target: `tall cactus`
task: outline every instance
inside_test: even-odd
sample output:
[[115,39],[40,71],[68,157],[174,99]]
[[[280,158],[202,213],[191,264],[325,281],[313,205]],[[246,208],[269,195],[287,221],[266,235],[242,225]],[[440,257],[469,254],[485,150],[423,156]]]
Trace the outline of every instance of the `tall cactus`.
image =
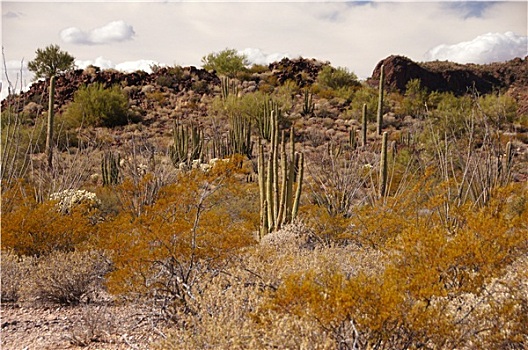
[[46,153],[48,164],[49,169],[53,169],[53,139],[54,117],[54,104],[55,88],[55,84],[56,78],[54,74],[50,78],[50,85],[48,113],[47,127],[46,146]]
[[280,165],[282,178],[280,181],[281,184],[279,189],[279,159],[278,155],[279,151],[279,128],[276,115],[272,113],[271,141],[269,146],[267,168],[265,164],[263,145],[259,143],[259,150],[258,169],[261,212],[261,219],[260,236],[279,229],[285,224],[290,223],[294,220],[298,212],[299,203],[302,190],[302,186],[304,170],[304,158],[302,153],[295,153],[294,128],[290,129],[290,148],[289,157],[286,151],[286,139],[284,130],[282,133],[282,138],[280,146]]
[[229,143],[231,150],[233,154],[239,154],[244,155],[251,159],[252,157],[253,144],[251,138],[251,132],[252,124],[250,119],[238,114],[230,116],[231,129],[229,133]]
[[304,92],[304,99],[303,108],[301,113],[303,116],[307,116],[312,114],[314,110],[315,105],[312,100],[313,100],[313,94],[309,89],[305,89]]
[[362,115],[362,146],[365,147],[366,147],[367,143],[367,104],[365,103],[363,104]]
[[383,106],[384,100],[383,102],[384,96],[384,66],[382,63],[380,70],[379,91],[378,101],[377,120],[377,135],[381,135],[382,131],[383,121]]
[[387,176],[388,172],[387,165],[388,167],[387,144],[387,132],[384,132],[382,138],[382,144],[380,164],[380,169],[379,178],[380,176],[379,195],[381,199],[386,195],[387,189]]
[[117,158],[112,152],[106,152],[103,156],[101,163],[103,186],[116,185],[119,181],[119,171],[120,156],[118,153]]
[[232,95],[237,96],[238,94],[238,89],[237,89],[235,81],[230,80],[229,77],[221,77],[221,92],[222,100],[227,100],[228,96],[232,94]]
[[279,106],[278,102],[274,101],[271,99],[266,99],[262,105],[259,111],[256,116],[256,122],[260,138],[271,141],[271,132],[272,118],[271,113],[274,113],[277,117],[279,121],[282,117],[282,112]]
[[203,155],[203,146],[204,142],[203,131],[197,126],[193,124],[191,127],[182,125],[175,121],[173,136],[173,143],[169,149],[169,155],[175,167],[179,167],[183,163],[190,163],[192,160],[201,159]]

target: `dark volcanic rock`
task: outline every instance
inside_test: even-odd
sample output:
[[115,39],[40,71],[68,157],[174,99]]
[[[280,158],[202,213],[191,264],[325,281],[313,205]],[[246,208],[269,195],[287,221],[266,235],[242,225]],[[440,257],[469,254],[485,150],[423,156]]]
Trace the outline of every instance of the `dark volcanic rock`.
[[272,63],[268,66],[270,70],[280,84],[284,84],[287,80],[295,81],[300,88],[314,83],[320,70],[325,66],[329,64],[328,62],[324,63],[318,60],[301,58],[295,59],[283,58],[281,61]]
[[436,62],[417,63],[405,57],[392,55],[379,62],[376,66],[369,82],[374,86],[379,80],[381,65],[384,65],[386,87],[403,93],[407,83],[413,79],[421,79],[421,85],[430,91],[449,92],[459,95],[475,90],[482,94],[491,92],[495,89],[507,87],[515,83],[526,86],[528,82],[528,72],[526,59],[517,58],[508,62],[483,65],[470,64],[464,65],[448,62],[434,61]]

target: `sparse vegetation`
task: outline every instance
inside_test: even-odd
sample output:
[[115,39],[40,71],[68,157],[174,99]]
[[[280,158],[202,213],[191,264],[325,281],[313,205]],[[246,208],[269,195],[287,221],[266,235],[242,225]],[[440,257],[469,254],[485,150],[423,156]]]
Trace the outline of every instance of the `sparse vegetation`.
[[[527,171],[526,114],[519,109],[519,100],[505,91],[480,96],[475,90],[463,95],[423,90],[419,80],[411,80],[403,94],[385,85],[382,99],[377,88],[358,82],[354,74],[342,69],[299,59],[302,73],[281,62],[284,72],[257,67],[246,72],[244,58],[229,50],[204,57],[204,62],[230,79],[195,68],[157,68],[147,82],[131,84],[137,76],[127,76],[121,83],[110,88],[97,82],[80,87],[71,100],[59,99],[53,172],[43,158],[42,109],[32,99],[20,100],[2,113],[2,302],[17,310],[18,305],[72,305],[86,310],[65,336],[72,345],[81,346],[136,347],[135,340],[150,348],[207,349],[252,349],[291,348],[342,349],[477,348],[520,349],[528,345],[528,260],[528,204]],[[128,338],[117,316],[108,314],[106,307],[133,306],[140,320],[134,325],[151,324],[148,334]],[[375,116],[379,100],[384,114],[382,136]],[[143,116],[141,123],[128,123],[130,110]],[[67,130],[83,142],[61,141]],[[7,333],[17,324],[5,322]],[[236,75],[243,70],[251,79]]]

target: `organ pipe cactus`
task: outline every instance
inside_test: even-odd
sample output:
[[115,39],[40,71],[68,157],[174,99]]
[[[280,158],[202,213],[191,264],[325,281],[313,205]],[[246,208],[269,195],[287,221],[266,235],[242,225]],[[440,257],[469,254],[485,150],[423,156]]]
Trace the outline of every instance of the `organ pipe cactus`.
[[238,94],[238,90],[236,86],[235,81],[230,80],[228,77],[221,77],[221,93],[223,101],[227,100],[228,96],[231,94],[235,96],[239,95]]
[[312,101],[313,97],[313,93],[312,93],[307,89],[305,89],[304,94],[304,98],[303,109],[301,113],[301,114],[305,116],[310,115],[313,113],[315,104]]
[[229,133],[229,143],[231,150],[233,154],[239,154],[244,155],[251,159],[252,157],[253,144],[251,140],[251,129],[252,127],[251,120],[241,115],[232,115],[230,118],[231,125],[231,129]]
[[108,152],[104,154],[101,164],[103,186],[116,185],[119,181],[119,170],[120,156],[118,153],[117,158],[112,152]]
[[182,125],[177,122],[175,122],[173,134],[173,143],[169,149],[169,155],[175,167],[180,167],[180,164],[185,163],[189,164],[192,160],[201,159],[203,154],[203,147],[204,141],[203,132],[197,125],[192,125],[191,127]]
[[[302,188],[304,169],[304,158],[302,153],[295,153],[294,128],[290,129],[290,142],[289,157],[286,148],[286,135],[283,130],[280,146],[280,173],[279,169],[279,129],[277,116],[272,112],[271,140],[268,151],[267,168],[266,163],[263,144],[259,142],[258,177],[261,213],[260,238],[270,232],[278,230],[285,224],[291,223],[297,215]],[[280,189],[279,186],[279,172],[282,177],[280,180]]]
[[271,141],[271,130],[272,118],[271,113],[274,113],[279,121],[282,117],[282,112],[279,106],[278,102],[274,101],[271,99],[267,99],[263,104],[260,110],[255,119],[256,119],[257,127],[259,132],[259,136],[267,141]]
[[384,88],[383,90],[384,82],[384,65],[381,65],[380,71],[379,90],[378,102],[377,119],[377,135],[381,135],[382,131],[383,117],[383,110]]

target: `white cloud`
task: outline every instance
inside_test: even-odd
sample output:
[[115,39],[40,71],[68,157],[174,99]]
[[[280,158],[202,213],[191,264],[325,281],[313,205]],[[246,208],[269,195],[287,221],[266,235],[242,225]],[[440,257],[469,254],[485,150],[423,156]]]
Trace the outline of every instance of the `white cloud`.
[[112,61],[106,59],[101,56],[100,56],[93,60],[76,60],[75,63],[78,68],[83,69],[91,65],[98,67],[102,69],[107,69],[114,68],[115,66]]
[[435,47],[426,52],[425,56],[427,60],[447,60],[462,63],[474,63],[481,64],[504,61],[519,57],[524,58],[528,53],[528,36],[519,36],[512,32],[504,33],[489,33],[481,35],[470,41],[466,41],[451,45],[442,44]]
[[153,65],[157,65],[164,66],[157,61],[151,60],[142,59],[134,61],[127,61],[115,64],[112,61],[100,56],[93,60],[76,60],[75,63],[78,68],[83,69],[91,65],[98,67],[104,70],[107,69],[115,69],[124,72],[134,72],[139,70],[151,73],[152,71],[150,67]]
[[280,61],[281,59],[287,57],[291,57],[286,53],[267,53],[257,48],[245,48],[247,49],[240,50],[239,53],[245,55],[250,63],[255,64],[259,64],[266,65],[272,63],[276,61]]
[[131,40],[135,34],[133,27],[122,20],[117,21],[113,21],[101,27],[93,29],[93,30],[86,32],[76,27],[70,27],[65,29],[60,32],[61,39],[66,43],[87,45],[102,44],[107,44]]
[[162,65],[157,62],[152,60],[148,60],[142,59],[141,60],[133,61],[128,61],[117,64],[115,67],[117,70],[125,72],[134,72],[139,70],[144,71],[148,73],[151,73],[152,71],[150,67],[153,65]]

